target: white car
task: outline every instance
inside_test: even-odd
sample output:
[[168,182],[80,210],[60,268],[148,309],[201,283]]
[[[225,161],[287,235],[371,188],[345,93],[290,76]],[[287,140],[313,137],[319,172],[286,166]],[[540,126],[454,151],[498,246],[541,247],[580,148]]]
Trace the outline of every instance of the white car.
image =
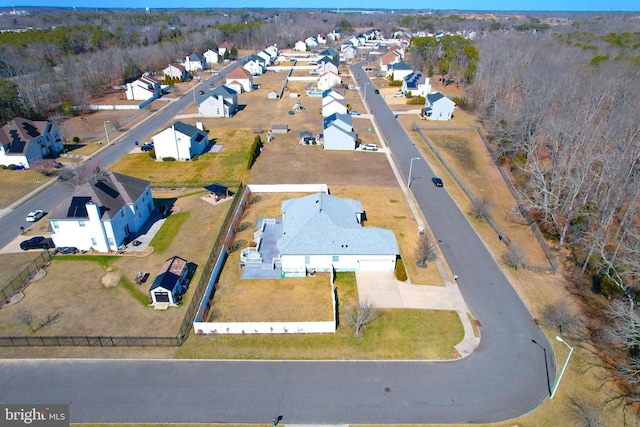
[[26,221],[30,222],[34,222],[37,221],[45,215],[44,211],[42,210],[36,210],[29,213],[26,218]]
[[369,151],[377,151],[378,149],[377,145],[373,144],[366,144],[362,146],[362,150]]

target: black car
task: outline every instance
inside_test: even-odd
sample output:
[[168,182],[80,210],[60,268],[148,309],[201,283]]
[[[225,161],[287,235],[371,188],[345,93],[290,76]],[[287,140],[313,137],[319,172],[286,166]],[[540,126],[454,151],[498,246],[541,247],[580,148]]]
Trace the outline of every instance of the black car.
[[380,94],[379,90],[377,89],[375,89],[375,94]]
[[443,187],[443,183],[442,179],[441,179],[437,177],[433,177],[432,180],[433,184],[437,187]]
[[141,146],[141,151],[145,152],[154,150],[154,144],[152,143],[146,143]]
[[20,248],[25,251],[31,249],[50,249],[56,247],[51,238],[46,238],[43,236],[35,236],[31,238],[20,243]]
[[75,247],[60,247],[56,249],[56,252],[60,254],[74,254],[78,252],[78,249]]

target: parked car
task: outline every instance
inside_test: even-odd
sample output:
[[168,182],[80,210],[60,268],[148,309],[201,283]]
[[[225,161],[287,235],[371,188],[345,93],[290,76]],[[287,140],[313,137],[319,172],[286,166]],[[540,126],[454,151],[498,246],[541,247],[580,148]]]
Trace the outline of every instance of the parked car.
[[36,210],[28,213],[27,218],[26,216],[26,221],[31,222],[35,222],[42,218],[45,214],[43,210]]
[[373,144],[366,144],[362,146],[362,150],[369,151],[377,151],[378,149],[377,145]]
[[390,96],[393,98],[397,98],[405,96],[405,95],[400,92],[396,93],[395,93]]
[[433,184],[437,187],[443,187],[443,182],[441,178],[437,177],[433,177],[432,180]]
[[201,90],[199,91],[199,95],[204,95],[205,93],[205,91]]
[[43,236],[35,236],[31,238],[20,243],[20,248],[25,251],[31,249],[46,249],[55,248],[55,244],[51,238],[46,238]]
[[379,90],[377,89],[375,89],[374,93],[376,94],[380,94]]
[[153,142],[149,142],[144,144],[141,146],[141,151],[146,152],[154,150],[154,144]]
[[350,109],[349,114],[359,116],[360,114],[361,113],[355,110],[351,110]]
[[65,254],[74,254],[78,252],[78,249],[75,247],[60,247],[56,249],[56,253]]

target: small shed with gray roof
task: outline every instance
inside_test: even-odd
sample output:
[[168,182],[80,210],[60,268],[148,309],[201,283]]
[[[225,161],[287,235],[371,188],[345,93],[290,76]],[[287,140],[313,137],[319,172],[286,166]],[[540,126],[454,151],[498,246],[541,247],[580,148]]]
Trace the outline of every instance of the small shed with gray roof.
[[308,272],[323,271],[394,271],[396,259],[399,253],[398,244],[392,231],[374,227],[363,227],[362,222],[365,216],[361,203],[353,199],[340,198],[323,193],[317,193],[305,197],[283,201],[281,207],[283,227],[281,236],[277,243],[283,271],[286,277],[305,276]]

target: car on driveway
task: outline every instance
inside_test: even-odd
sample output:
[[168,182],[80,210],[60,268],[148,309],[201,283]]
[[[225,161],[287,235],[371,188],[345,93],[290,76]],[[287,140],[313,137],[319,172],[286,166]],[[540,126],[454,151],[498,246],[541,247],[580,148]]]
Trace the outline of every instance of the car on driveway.
[[56,253],[63,254],[74,254],[78,252],[78,249],[75,247],[60,247],[56,249]]
[[25,251],[31,249],[48,249],[56,247],[51,238],[46,238],[43,236],[35,236],[31,238],[20,243],[20,248]]
[[26,217],[26,221],[29,222],[35,222],[42,218],[45,214],[43,210],[36,210],[29,212],[27,216]]
[[369,151],[378,151],[378,149],[377,145],[373,144],[366,144],[362,146],[362,150]]
[[433,177],[432,180],[433,184],[437,187],[443,187],[443,182],[441,178],[437,177]]
[[351,110],[350,109],[349,114],[359,116],[360,114],[361,113],[355,110]]
[[154,143],[152,142],[147,142],[141,146],[141,151],[146,152],[154,150]]

